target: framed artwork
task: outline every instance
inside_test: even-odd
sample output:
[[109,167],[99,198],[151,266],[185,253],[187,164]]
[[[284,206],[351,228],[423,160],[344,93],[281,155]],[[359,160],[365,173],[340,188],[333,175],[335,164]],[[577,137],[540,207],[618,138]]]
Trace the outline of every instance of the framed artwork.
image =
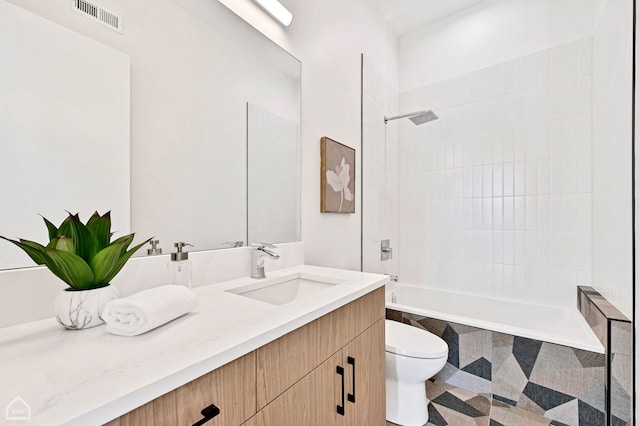
[[356,153],[355,149],[349,147],[327,137],[321,137],[321,212],[326,213],[355,213],[355,163]]

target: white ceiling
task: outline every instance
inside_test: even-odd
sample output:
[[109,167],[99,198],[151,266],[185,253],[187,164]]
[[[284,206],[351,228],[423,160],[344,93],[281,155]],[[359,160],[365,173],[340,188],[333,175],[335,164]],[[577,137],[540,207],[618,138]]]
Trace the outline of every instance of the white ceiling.
[[484,1],[485,0],[376,0],[384,16],[398,36],[411,32],[454,14],[464,9]]

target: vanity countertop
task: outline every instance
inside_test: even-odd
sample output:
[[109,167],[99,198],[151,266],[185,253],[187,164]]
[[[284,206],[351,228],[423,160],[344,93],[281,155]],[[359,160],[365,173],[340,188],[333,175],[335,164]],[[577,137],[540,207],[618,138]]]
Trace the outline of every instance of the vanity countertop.
[[336,279],[339,284],[308,297],[279,306],[224,291],[257,281],[246,278],[195,288],[199,304],[194,311],[148,333],[134,337],[123,337],[106,333],[104,325],[81,331],[64,330],[53,318],[0,329],[0,409],[11,403],[26,404],[30,409],[31,425],[96,425],[105,423],[262,346],[389,282],[388,276],[304,265],[270,272],[267,280],[296,273],[303,273]]

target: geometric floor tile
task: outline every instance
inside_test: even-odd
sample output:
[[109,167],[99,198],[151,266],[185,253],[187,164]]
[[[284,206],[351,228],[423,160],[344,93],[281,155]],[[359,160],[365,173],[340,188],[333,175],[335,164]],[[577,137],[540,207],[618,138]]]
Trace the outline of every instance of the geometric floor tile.
[[539,426],[562,425],[562,423],[555,422],[543,416],[532,413],[523,409],[499,402],[494,400],[491,410],[490,426]]

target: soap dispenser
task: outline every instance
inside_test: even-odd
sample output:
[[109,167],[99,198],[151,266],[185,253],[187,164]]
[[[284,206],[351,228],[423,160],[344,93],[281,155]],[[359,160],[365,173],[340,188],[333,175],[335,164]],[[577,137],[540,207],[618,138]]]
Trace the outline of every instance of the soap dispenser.
[[178,242],[173,245],[176,247],[177,251],[171,254],[171,260],[168,265],[169,283],[175,285],[182,285],[188,288],[192,288],[191,267],[191,261],[188,257],[189,252],[183,251],[183,249],[186,245],[193,247],[193,245],[183,242]]

